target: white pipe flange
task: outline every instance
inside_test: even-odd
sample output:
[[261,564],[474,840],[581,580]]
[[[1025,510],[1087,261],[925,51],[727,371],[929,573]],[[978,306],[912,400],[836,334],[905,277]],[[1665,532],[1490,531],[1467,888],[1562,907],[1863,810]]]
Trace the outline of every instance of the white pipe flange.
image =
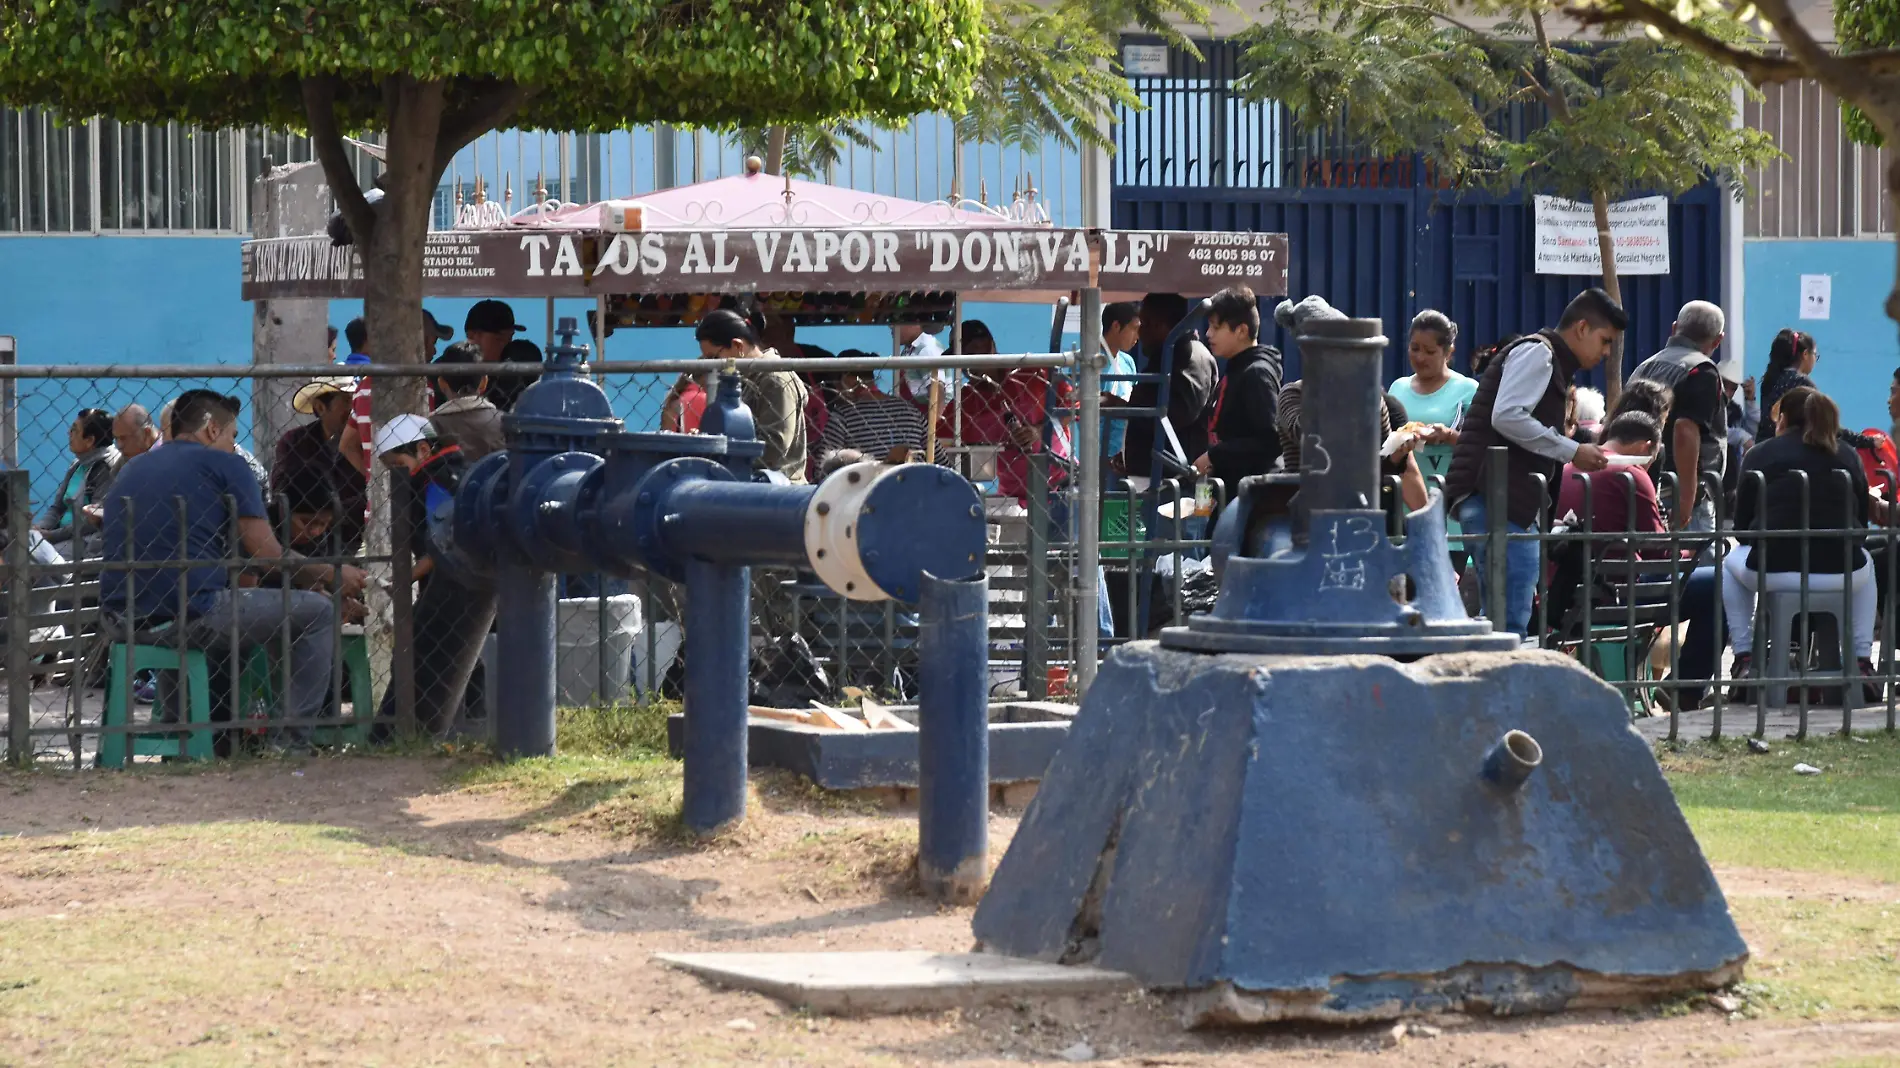
[[892,599],[890,594],[877,586],[863,565],[856,536],[860,517],[874,484],[897,469],[872,460],[844,467],[824,479],[807,508],[804,525],[805,550],[810,567],[830,589],[852,600],[875,601]]

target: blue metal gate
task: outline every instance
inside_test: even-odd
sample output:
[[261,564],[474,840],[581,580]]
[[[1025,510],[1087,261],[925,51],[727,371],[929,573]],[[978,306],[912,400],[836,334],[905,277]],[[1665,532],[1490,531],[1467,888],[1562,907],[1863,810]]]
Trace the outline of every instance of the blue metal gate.
[[[1554,325],[1564,305],[1578,290],[1600,282],[1596,277],[1535,274],[1533,212],[1527,196],[1449,195],[1433,188],[1201,188],[1117,186],[1111,195],[1114,226],[1276,232],[1290,235],[1289,291],[1296,297],[1316,292],[1349,314],[1383,318],[1392,344],[1387,353],[1387,380],[1407,373],[1404,326],[1419,309],[1438,308],[1460,325],[1460,340],[1455,366],[1466,371],[1471,354],[1502,337]],[[1626,341],[1626,369],[1661,347],[1679,306],[1691,299],[1720,301],[1722,293],[1721,188],[1708,183],[1673,201],[1670,210],[1671,274],[1622,278],[1623,301],[1633,320]],[[1288,379],[1299,376],[1297,355],[1289,351]],[[1287,339],[1274,327],[1269,340],[1288,350]]]
[[[1317,292],[1350,314],[1382,317],[1392,342],[1386,370],[1389,378],[1407,373],[1404,327],[1419,309],[1436,308],[1450,315],[1462,330],[1455,366],[1467,370],[1471,353],[1504,337],[1554,324],[1566,301],[1599,279],[1535,274],[1533,209],[1524,195],[1452,195],[1421,159],[1370,157],[1339,130],[1300,129],[1277,103],[1243,100],[1231,90],[1243,66],[1240,47],[1231,40],[1199,41],[1200,59],[1169,48],[1164,75],[1147,67],[1129,81],[1144,107],[1118,111],[1111,217],[1115,226],[1286,232],[1290,246],[1289,288],[1295,297]],[[1687,299],[1719,300],[1722,292],[1721,188],[1707,183],[1671,203],[1671,274],[1622,279],[1623,300],[1634,321],[1625,342],[1627,368],[1661,347],[1675,312]],[[1541,110],[1527,103],[1507,116],[1514,137],[1542,123]],[[1125,46],[1160,45],[1159,39],[1130,36]],[[1298,375],[1297,357],[1289,351],[1288,377]]]

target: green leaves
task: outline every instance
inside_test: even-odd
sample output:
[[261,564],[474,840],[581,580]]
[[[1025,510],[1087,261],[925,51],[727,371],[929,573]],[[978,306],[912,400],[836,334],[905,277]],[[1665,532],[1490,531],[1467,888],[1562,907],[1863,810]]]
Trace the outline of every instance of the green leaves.
[[1249,32],[1242,92],[1255,99],[1278,99],[1308,128],[1338,128],[1362,150],[1375,155],[1423,154],[1454,182],[1502,190],[1519,185],[1583,200],[1599,190],[1614,198],[1650,191],[1682,192],[1711,175],[1733,182],[1745,167],[1759,165],[1778,154],[1770,138],[1758,131],[1731,129],[1735,72],[1698,53],[1658,43],[1643,35],[1612,37],[1599,45],[1543,44],[1538,31],[1555,6],[1542,0],[1270,0],[1267,22]]
[[340,79],[339,109],[346,128],[373,128],[384,122],[381,81],[395,72],[450,85],[451,107],[467,85],[512,82],[535,90],[519,121],[532,127],[590,130],[661,120],[709,125],[864,118],[899,119],[921,111],[963,108],[982,57],[983,20],[979,0],[828,0],[824,3],[785,3],[780,0],[460,0],[454,3],[371,3],[364,0],[305,0],[291,8],[272,0],[174,0],[170,3],[94,0],[35,0],[34,14],[0,20],[0,100],[16,104],[55,104],[72,113],[109,113],[126,120],[178,120],[211,126],[237,124],[303,125],[297,79],[323,73]]
[[[1900,0],[1854,0],[1850,3],[1835,3],[1834,8],[1834,24],[1840,51],[1847,52],[1900,47]],[[1878,128],[1858,107],[1842,103],[1843,118],[1848,135],[1857,142],[1877,146],[1884,145],[1884,138]]]

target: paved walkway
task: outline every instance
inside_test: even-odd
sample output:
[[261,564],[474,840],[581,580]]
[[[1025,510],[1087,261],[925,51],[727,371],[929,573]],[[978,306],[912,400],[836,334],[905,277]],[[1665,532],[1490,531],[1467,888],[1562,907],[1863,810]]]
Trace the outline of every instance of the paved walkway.
[[[1729,738],[1755,734],[1759,721],[1754,705],[1725,705],[1722,710],[1722,737]],[[1770,707],[1766,711],[1765,737],[1772,740],[1796,736],[1800,726],[1800,711],[1793,707]],[[1682,740],[1697,740],[1711,737],[1715,717],[1714,709],[1704,709],[1678,714],[1677,737]],[[1810,707],[1808,711],[1808,735],[1815,736],[1837,734],[1842,728],[1843,714],[1840,708]],[[1852,729],[1856,734],[1886,730],[1890,722],[1888,709],[1882,705],[1855,709],[1852,714]],[[1634,720],[1637,730],[1652,742],[1666,739],[1670,733],[1671,717],[1666,714]]]

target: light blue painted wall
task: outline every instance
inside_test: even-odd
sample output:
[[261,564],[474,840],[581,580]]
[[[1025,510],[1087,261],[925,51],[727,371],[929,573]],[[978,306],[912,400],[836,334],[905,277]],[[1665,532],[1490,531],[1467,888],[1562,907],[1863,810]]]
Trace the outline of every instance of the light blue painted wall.
[[[1748,373],[1759,377],[1766,366],[1769,345],[1780,328],[1791,327],[1814,335],[1819,355],[1814,374],[1817,384],[1841,405],[1844,427],[1886,429],[1891,422],[1885,408],[1888,387],[1900,358],[1895,325],[1885,314],[1884,305],[1895,278],[1895,247],[1891,240],[1818,241],[1760,240],[1745,245],[1745,337]],[[1825,320],[1799,319],[1801,275],[1824,274],[1832,276],[1831,318]]]
[[[251,313],[238,294],[240,240],[235,237],[0,237],[0,333],[17,337],[21,362],[35,364],[248,364],[251,359]],[[20,383],[21,462],[35,474],[35,499],[41,499],[69,463],[65,431],[80,407],[115,409],[134,400],[156,410],[174,391],[154,380],[25,380]],[[966,314],[987,321],[1003,351],[1039,351],[1047,347],[1051,309],[1039,305],[971,304]],[[699,354],[688,329],[621,331],[607,341],[606,357],[614,360],[685,359]],[[834,351],[852,347],[889,352],[889,329],[876,327],[825,327],[801,330],[799,337]],[[625,419],[639,427],[655,426],[664,384],[614,391]],[[469,300],[429,300],[424,305],[460,335]],[[519,319],[538,344],[544,336],[545,305],[539,301],[515,301]],[[361,310],[359,301],[335,301],[329,315],[339,330]],[[560,301],[555,312],[585,321],[590,301]],[[199,383],[249,396],[234,378]]]
[[[186,237],[0,237],[0,333],[16,336],[20,362],[28,364],[249,364],[251,357],[251,321],[248,308],[238,297],[239,239]],[[114,409],[135,401],[155,410],[173,391],[155,380],[22,380],[19,385],[20,461],[32,473],[35,501],[45,500],[70,460],[65,431],[81,407]],[[236,379],[198,383],[232,392],[240,390]]]

